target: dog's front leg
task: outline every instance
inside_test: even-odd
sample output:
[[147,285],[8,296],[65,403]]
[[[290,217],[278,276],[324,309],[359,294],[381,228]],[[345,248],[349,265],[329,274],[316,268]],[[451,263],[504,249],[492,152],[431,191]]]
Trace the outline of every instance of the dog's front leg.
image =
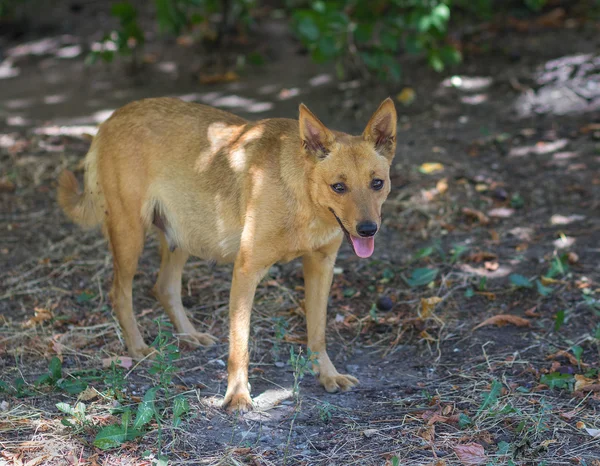
[[250,330],[250,321],[252,306],[257,285],[267,269],[250,266],[239,257],[235,262],[232,282],[229,307],[230,326],[228,372],[228,385],[223,404],[230,411],[246,411],[252,408],[252,403],[248,386],[248,368],[249,360],[248,345]]
[[338,373],[327,353],[326,346],[325,332],[327,320],[327,303],[333,276],[333,270],[337,253],[341,240],[341,238],[325,248],[303,256],[303,264],[305,288],[305,298],[308,335],[308,346],[312,353],[318,353],[317,360],[319,365],[315,368],[319,373],[319,381],[329,393],[339,390],[345,391],[358,384],[358,380],[353,376]]

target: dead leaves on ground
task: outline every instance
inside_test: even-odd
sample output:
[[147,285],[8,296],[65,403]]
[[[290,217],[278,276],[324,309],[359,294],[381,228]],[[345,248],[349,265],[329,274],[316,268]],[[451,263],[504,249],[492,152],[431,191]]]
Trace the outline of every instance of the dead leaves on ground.
[[474,331],[484,326],[490,325],[494,325],[500,327],[509,324],[514,325],[520,327],[530,327],[531,323],[528,319],[508,314],[498,314],[500,315],[493,316],[485,320],[473,328]]
[[459,445],[452,447],[455,453],[459,459],[461,463],[466,466],[474,466],[484,464],[489,460],[482,445],[475,443],[469,443],[467,444]]

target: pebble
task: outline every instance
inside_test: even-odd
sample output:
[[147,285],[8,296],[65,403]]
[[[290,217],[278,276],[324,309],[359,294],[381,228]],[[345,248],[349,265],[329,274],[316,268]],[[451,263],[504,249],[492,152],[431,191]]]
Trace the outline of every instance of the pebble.
[[388,311],[392,309],[394,305],[393,301],[388,297],[386,296],[380,296],[377,301],[376,304],[377,308],[382,311]]

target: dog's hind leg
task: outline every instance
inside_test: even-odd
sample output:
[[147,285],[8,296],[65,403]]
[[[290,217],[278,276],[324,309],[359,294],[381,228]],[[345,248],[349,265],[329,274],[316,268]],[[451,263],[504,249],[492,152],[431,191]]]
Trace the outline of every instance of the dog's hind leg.
[[182,278],[183,269],[189,255],[180,248],[171,250],[171,246],[168,242],[164,232],[159,231],[160,244],[161,264],[158,276],[153,292],[164,308],[176,330],[182,340],[194,346],[202,345],[209,346],[213,344],[217,341],[215,337],[207,333],[198,332],[190,321],[183,306],[181,298]]
[[144,238],[144,233],[141,222],[126,221],[132,219],[121,210],[111,210],[110,218],[107,222],[106,230],[112,252],[114,265],[114,278],[111,293],[111,298],[115,312],[121,328],[129,354],[135,358],[142,358],[151,353],[151,349],[146,345],[141,334],[133,311],[132,294],[133,279],[138,265],[138,260],[143,248]]

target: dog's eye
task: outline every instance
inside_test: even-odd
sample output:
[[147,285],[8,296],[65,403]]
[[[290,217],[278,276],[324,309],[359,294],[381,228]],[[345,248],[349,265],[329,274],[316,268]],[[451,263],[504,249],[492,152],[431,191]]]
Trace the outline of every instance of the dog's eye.
[[331,187],[336,193],[340,194],[345,193],[347,189],[345,184],[343,183],[334,183],[336,184],[332,184]]
[[382,189],[384,185],[384,181],[380,179],[373,179],[371,183],[371,187],[372,189],[377,191]]

